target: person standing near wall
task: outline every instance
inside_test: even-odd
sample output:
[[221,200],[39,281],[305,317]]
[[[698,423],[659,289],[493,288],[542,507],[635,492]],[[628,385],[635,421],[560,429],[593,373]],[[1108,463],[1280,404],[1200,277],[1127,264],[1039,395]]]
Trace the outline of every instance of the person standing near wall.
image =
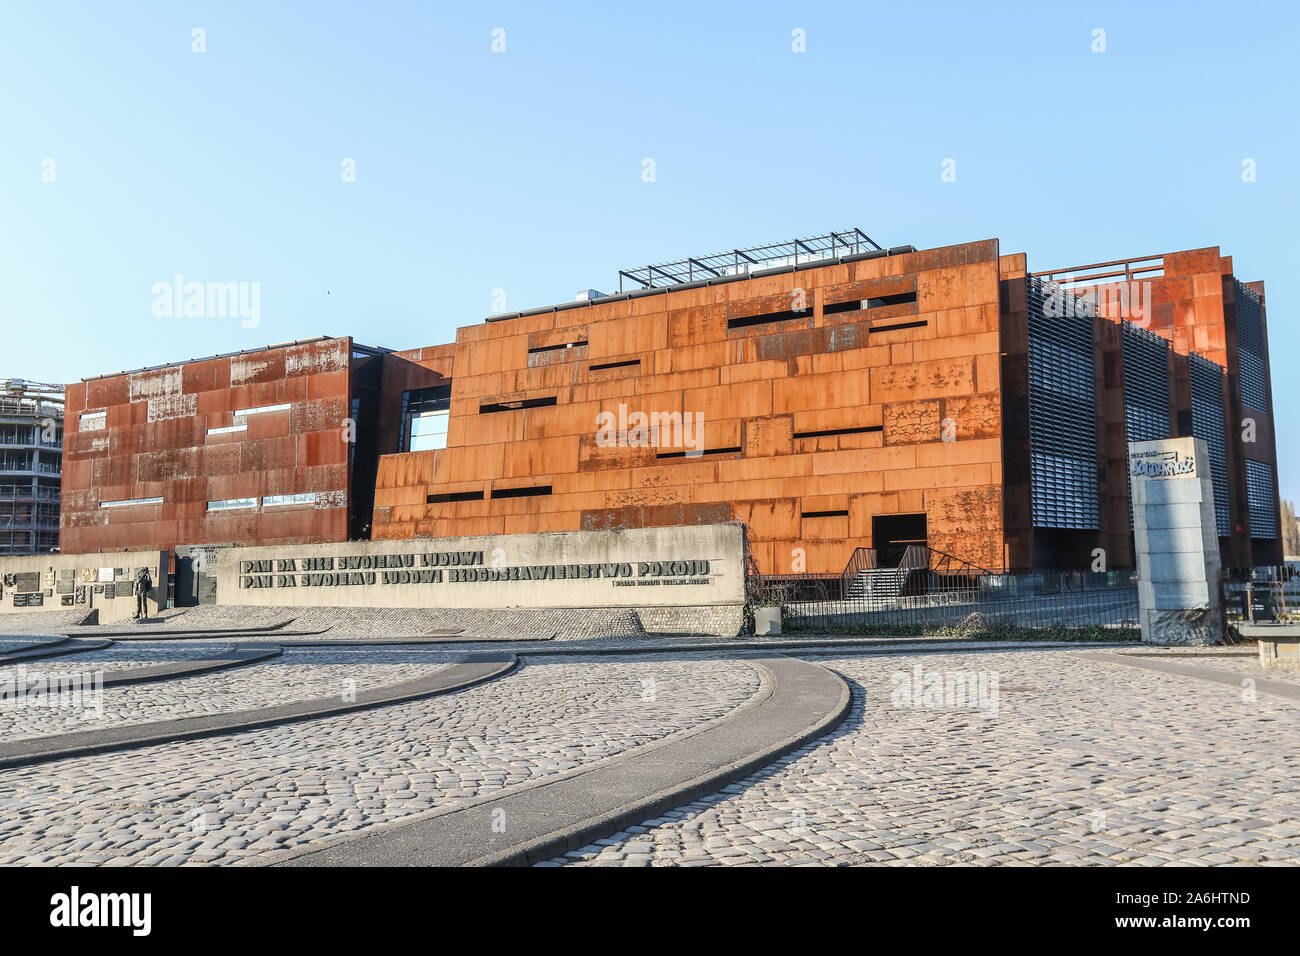
[[147,568],[141,568],[137,573],[134,584],[134,593],[136,597],[136,609],[133,619],[138,620],[143,619],[147,620],[148,616],[147,600],[153,586],[149,572]]

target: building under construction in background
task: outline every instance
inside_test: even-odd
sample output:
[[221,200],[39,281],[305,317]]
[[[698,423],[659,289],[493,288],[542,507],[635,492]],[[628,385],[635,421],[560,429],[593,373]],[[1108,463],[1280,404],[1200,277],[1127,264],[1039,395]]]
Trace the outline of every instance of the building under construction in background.
[[49,385],[17,379],[0,380],[0,556],[37,554],[58,550],[64,414],[64,388],[60,385]]
[[[1194,434],[1208,442],[1224,566],[1280,564],[1282,557],[1263,283],[1242,281],[1217,247],[1034,273],[1024,253],[1002,254],[996,238],[932,249],[885,248],[855,230],[627,269],[616,293],[587,292],[556,306],[494,316],[459,329],[454,343],[393,352],[328,337],[85,380],[67,388],[69,432],[64,480],[64,552],[298,543],[744,522],[758,567],[764,574],[839,574],[865,549],[884,565],[916,543],[970,566],[993,570],[1088,568],[1101,548],[1110,569],[1134,564],[1126,442]],[[640,433],[636,415],[702,422],[697,445],[683,444],[681,429]],[[603,415],[620,425],[602,436]]]

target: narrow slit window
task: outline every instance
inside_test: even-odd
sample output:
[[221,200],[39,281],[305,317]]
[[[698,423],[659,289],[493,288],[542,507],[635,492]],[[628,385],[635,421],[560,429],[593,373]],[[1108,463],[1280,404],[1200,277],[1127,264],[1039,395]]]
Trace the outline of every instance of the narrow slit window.
[[561,352],[571,349],[586,347],[588,343],[587,339],[574,342],[548,346],[541,346],[528,349],[528,355],[534,355]]
[[878,432],[882,432],[882,426],[862,426],[799,432],[793,434],[793,439],[806,439]]
[[872,334],[891,331],[915,328],[924,327],[928,324],[926,320],[917,321],[876,326],[871,326],[870,331]]
[[738,446],[733,447],[727,447],[710,449],[706,449],[697,454],[692,454],[686,451],[662,452],[657,454],[657,459],[672,459],[692,457],[701,457],[711,455],[740,453],[742,449]]
[[471,491],[431,494],[427,496],[426,503],[431,504],[449,503],[458,502],[480,500],[484,500],[484,493],[481,489],[477,491]]
[[641,359],[630,360],[596,364],[589,366],[589,371],[596,371],[637,366],[641,364]]
[[557,404],[557,399],[554,395],[546,397],[503,402],[487,403],[481,404],[479,410],[481,414],[516,410],[539,407],[549,407]]
[[269,495],[263,497],[263,507],[298,505],[314,505],[316,501],[316,493],[297,493],[293,494]]
[[211,500],[207,502],[207,511],[225,511],[247,509],[255,509],[258,505],[258,499],[254,497],[252,498],[242,498],[218,500]]
[[917,303],[917,295],[915,291],[880,296],[859,300],[852,300],[824,305],[822,314],[833,314],[878,308],[895,305],[912,304]]
[[551,495],[553,486],[547,486],[536,486],[515,488],[493,489],[491,493],[491,498],[496,499],[540,496]]
[[812,317],[812,309],[805,309],[800,311],[790,310],[732,318],[728,320],[728,329],[737,329],[772,323],[797,320],[806,320]]

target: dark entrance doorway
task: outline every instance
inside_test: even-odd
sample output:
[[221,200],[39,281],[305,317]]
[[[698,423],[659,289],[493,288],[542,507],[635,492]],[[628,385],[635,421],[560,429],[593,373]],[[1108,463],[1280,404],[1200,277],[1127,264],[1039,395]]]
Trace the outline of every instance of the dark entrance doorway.
[[927,545],[927,531],[926,514],[921,514],[889,515],[878,515],[872,517],[872,541],[876,552],[877,568],[899,567],[907,547],[914,544]]

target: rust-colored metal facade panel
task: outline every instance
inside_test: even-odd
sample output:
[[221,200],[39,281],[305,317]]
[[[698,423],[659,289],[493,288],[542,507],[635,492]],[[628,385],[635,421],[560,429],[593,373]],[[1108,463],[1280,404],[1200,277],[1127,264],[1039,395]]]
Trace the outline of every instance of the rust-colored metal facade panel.
[[174,548],[178,545],[299,543],[344,541],[348,537],[349,445],[343,439],[350,406],[351,338],[318,340],[90,380],[68,387],[66,469],[61,526],[65,553]]
[[[461,327],[454,343],[389,353],[330,338],[86,381],[67,388],[61,535],[65,552],[233,543],[262,544],[558,531],[744,521],[758,567],[766,573],[840,573],[856,548],[896,544],[907,526],[935,549],[985,568],[1085,567],[1100,547],[1112,569],[1132,562],[1126,463],[1128,408],[1123,320],[1147,327],[1172,344],[1167,359],[1141,366],[1142,386],[1177,435],[1222,415],[1231,531],[1221,540],[1226,564],[1280,561],[1280,541],[1260,530],[1276,510],[1276,463],[1262,283],[1239,283],[1216,247],[1088,267],[1097,314],[1074,328],[1074,365],[1092,358],[1090,385],[1071,409],[1087,439],[1074,462],[1097,498],[1082,523],[1035,527],[1044,492],[1031,463],[1043,455],[1041,363],[1053,348],[1043,337],[1041,285],[1022,254],[1001,255],[996,239],[922,251],[896,250],[757,275],[611,296]],[[450,392],[444,449],[408,452],[415,412],[442,416]],[[343,441],[350,420],[356,442]]]
[[451,362],[452,398],[447,449],[381,458],[375,500],[374,537],[388,538],[745,521],[758,565],[766,573],[841,572],[854,548],[873,546],[873,517],[927,514],[930,546],[985,567],[1002,567],[1004,558],[997,242],[986,241],[636,297],[617,297],[582,308],[515,317],[460,329]]

